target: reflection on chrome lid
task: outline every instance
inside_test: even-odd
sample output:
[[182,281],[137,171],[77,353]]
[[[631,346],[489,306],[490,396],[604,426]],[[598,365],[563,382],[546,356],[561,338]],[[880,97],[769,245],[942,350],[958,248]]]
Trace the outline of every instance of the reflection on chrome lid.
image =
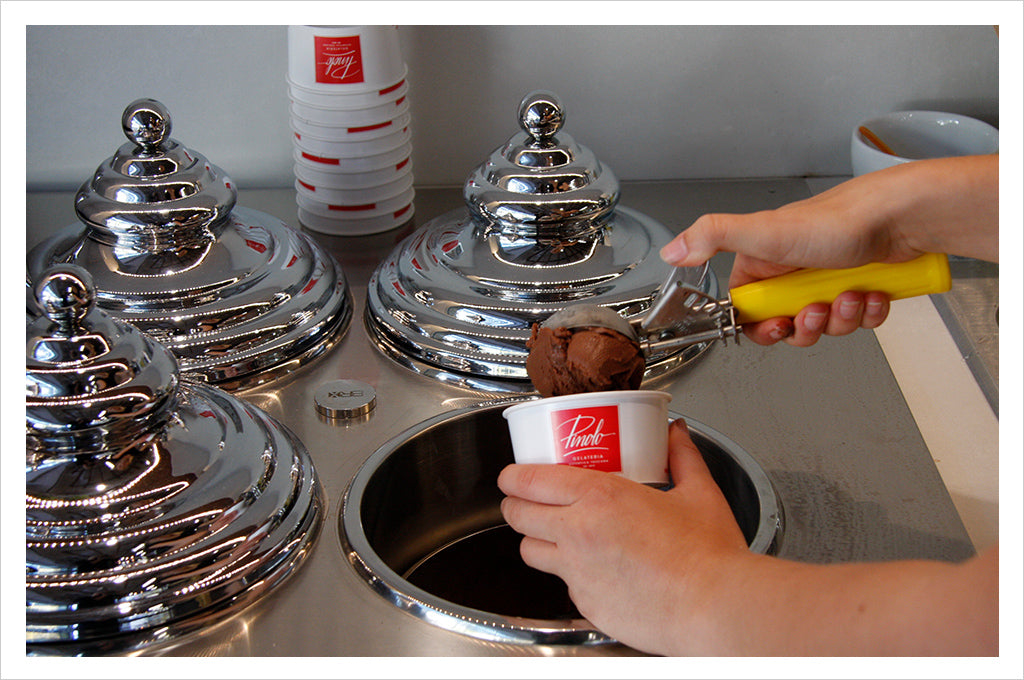
[[91,273],[97,290],[97,306],[151,334],[175,353],[184,375],[228,389],[239,389],[270,380],[323,353],[343,335],[352,317],[352,299],[341,266],[312,239],[269,214],[236,206],[237,190],[230,178],[203,156],[172,139],[170,115],[160,101],[141,99],[131,103],[122,114],[122,129],[128,139],[81,187],[74,202],[80,222],[36,247],[28,256],[29,279],[34,280],[56,263],[78,264]]
[[[541,91],[528,94],[519,105],[520,130],[470,173],[462,191],[467,206],[432,219],[400,243],[378,266],[369,282],[365,320],[369,335],[381,351],[405,367],[443,381],[486,392],[532,392],[525,365],[530,328],[567,306],[583,303],[609,308],[630,323],[643,316],[672,268],[658,257],[660,249],[674,236],[666,227],[638,211],[618,205],[620,190],[616,176],[587,149],[562,130],[566,112],[554,94]],[[653,377],[689,363],[710,346],[706,343],[648,357],[647,377]],[[717,278],[703,266],[692,271],[694,283],[717,295]]]
[[288,429],[258,409],[214,387],[181,381],[173,354],[146,335],[96,308],[92,277],[81,267],[65,265],[44,272],[33,289],[42,315],[28,318],[26,335],[26,638],[29,654],[92,654],[130,651],[173,640],[232,615],[280,583],[298,568],[318,538],[325,506],[321,485],[306,449]]

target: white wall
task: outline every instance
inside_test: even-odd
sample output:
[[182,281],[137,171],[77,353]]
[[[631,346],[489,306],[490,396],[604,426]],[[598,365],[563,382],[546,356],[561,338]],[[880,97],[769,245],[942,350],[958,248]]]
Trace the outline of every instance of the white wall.
[[[515,113],[521,97],[534,88],[558,92],[568,110],[565,130],[594,151],[622,180],[827,175],[849,174],[849,132],[857,121],[879,113],[906,108],[939,109],[972,115],[998,126],[998,37],[991,26],[880,27],[772,26],[400,26],[409,73],[416,184],[421,186],[461,185],[470,170],[518,129]],[[120,113],[129,102],[143,96],[160,99],[171,110],[175,138],[226,170],[242,188],[289,187],[292,179],[286,84],[287,46],[285,26],[26,26],[27,189],[76,189],[124,140],[120,130]]]

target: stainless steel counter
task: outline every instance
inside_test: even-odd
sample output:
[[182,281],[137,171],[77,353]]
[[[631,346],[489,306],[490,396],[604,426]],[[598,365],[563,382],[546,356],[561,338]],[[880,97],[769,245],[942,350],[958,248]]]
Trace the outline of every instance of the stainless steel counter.
[[[845,338],[825,338],[812,348],[760,347],[749,342],[730,347],[716,346],[695,364],[650,385],[673,394],[670,409],[717,429],[746,449],[768,472],[780,497],[787,523],[779,557],[814,562],[924,558],[960,560],[974,553],[972,546],[873,333],[861,331]],[[177,655],[327,656],[334,655],[629,655],[636,651],[619,645],[543,648],[485,642],[437,628],[400,610],[372,590],[353,570],[342,551],[337,528],[342,494],[364,460],[386,441],[434,414],[495,397],[446,385],[404,369],[383,356],[369,341],[359,318],[354,320],[342,342],[324,357],[277,382],[239,394],[293,428],[309,450],[330,497],[327,521],[312,556],[296,576],[261,602],[215,628],[160,652]],[[798,179],[623,184],[622,203],[679,230],[709,210],[743,212],[778,206],[811,195],[806,182]],[[410,229],[368,237],[315,237],[340,260],[361,315],[367,281],[375,266]],[[327,421],[316,413],[313,394],[321,384],[341,377],[365,382],[376,388],[377,407],[361,420]],[[74,222],[71,193],[28,195],[27,246]],[[296,225],[294,190],[241,191],[238,205],[264,211]],[[416,218],[419,223],[461,205],[458,189],[417,190]],[[711,263],[722,281],[727,281],[731,258],[721,254]]]

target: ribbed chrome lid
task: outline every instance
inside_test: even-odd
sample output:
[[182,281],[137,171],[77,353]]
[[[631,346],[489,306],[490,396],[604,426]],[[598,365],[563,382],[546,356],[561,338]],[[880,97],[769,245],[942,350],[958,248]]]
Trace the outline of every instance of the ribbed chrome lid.
[[[530,327],[568,305],[585,303],[609,307],[631,322],[643,316],[672,268],[659,258],[659,251],[674,235],[663,225],[637,211],[618,205],[619,185],[613,173],[587,149],[560,130],[565,118],[563,106],[552,93],[534,92],[523,98],[518,111],[521,130],[472,172],[464,186],[465,207],[432,219],[407,237],[379,265],[369,281],[365,321],[369,335],[383,352],[408,368],[440,380],[483,391],[532,392],[525,365]],[[706,344],[648,357],[648,378],[688,363],[707,348]],[[687,270],[687,283],[716,296],[718,280],[707,266]]]
[[170,641],[234,614],[292,574],[312,548],[321,528],[324,506],[323,491],[307,451],[289,430],[260,410],[216,388],[180,380],[173,354],[137,329],[95,308],[92,279],[82,267],[65,265],[42,273],[33,289],[43,315],[28,318],[26,337],[26,636],[29,654],[89,654],[127,651]]
[[339,264],[311,238],[268,214],[236,206],[236,188],[224,172],[201,155],[170,138],[171,120],[165,106],[149,98],[132,102],[122,114],[122,130],[128,139],[82,186],[74,201],[81,222],[36,247],[28,256],[29,278],[34,280],[55,263],[79,264],[92,274],[97,290],[97,306],[134,324],[172,349],[184,375],[228,389],[239,389],[270,380],[323,353],[345,333],[352,316],[352,297]]
[[77,265],[56,266],[35,282],[34,294],[43,314],[28,325],[26,366],[27,432],[29,448],[37,452],[79,454],[128,445],[167,418],[173,406],[178,385],[177,365],[168,350],[131,327],[94,308],[95,289],[87,272]]
[[510,235],[541,236],[548,233],[559,238],[585,232],[612,212],[619,198],[619,183],[613,173],[602,164],[588,148],[578,145],[570,135],[561,131],[565,118],[564,110],[557,96],[549,92],[537,91],[526,96],[519,105],[519,123],[522,129],[471,173],[464,186],[464,197],[472,215]]

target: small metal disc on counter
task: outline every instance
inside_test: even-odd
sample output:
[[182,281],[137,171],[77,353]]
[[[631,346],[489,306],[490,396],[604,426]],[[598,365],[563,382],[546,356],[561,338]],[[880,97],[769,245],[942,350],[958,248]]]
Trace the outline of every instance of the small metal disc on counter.
[[[409,369],[444,382],[486,392],[532,392],[525,366],[531,327],[567,306],[583,303],[610,308],[630,323],[641,319],[673,268],[661,260],[659,250],[675,236],[663,224],[635,210],[618,205],[620,190],[617,178],[593,153],[562,131],[565,109],[555,94],[539,91],[527,95],[519,105],[519,122],[522,129],[472,172],[462,188],[466,206],[434,218],[403,240],[377,267],[368,284],[365,323],[370,338],[384,354]],[[658,376],[685,365],[705,352],[708,342],[647,357],[646,379]],[[715,296],[719,283],[707,265],[685,270],[687,284]]]
[[142,98],[128,105],[121,118],[122,130],[128,140],[79,188],[74,205],[80,221],[35,247],[28,255],[28,280],[35,281],[54,264],[76,264],[90,272],[97,288],[96,305],[115,317],[128,321],[167,346],[176,356],[184,376],[234,391],[269,381],[325,353],[346,332],[352,316],[352,297],[341,267],[334,258],[306,234],[263,212],[236,206],[237,190],[230,178],[206,158],[171,138],[171,116],[159,101]]
[[286,581],[309,557],[322,527],[326,505],[323,488],[306,448],[288,428],[256,407],[217,388],[181,379],[173,353],[144,333],[95,307],[97,292],[87,271],[75,265],[59,265],[41,274],[32,289],[41,315],[28,317],[26,332],[26,642],[28,655],[80,655],[111,654],[166,647],[234,615]]
[[345,379],[340,379],[322,384],[317,390],[314,396],[316,410],[323,416],[330,419],[342,419],[353,418],[368,415],[376,406],[376,393],[373,387],[360,381]]

